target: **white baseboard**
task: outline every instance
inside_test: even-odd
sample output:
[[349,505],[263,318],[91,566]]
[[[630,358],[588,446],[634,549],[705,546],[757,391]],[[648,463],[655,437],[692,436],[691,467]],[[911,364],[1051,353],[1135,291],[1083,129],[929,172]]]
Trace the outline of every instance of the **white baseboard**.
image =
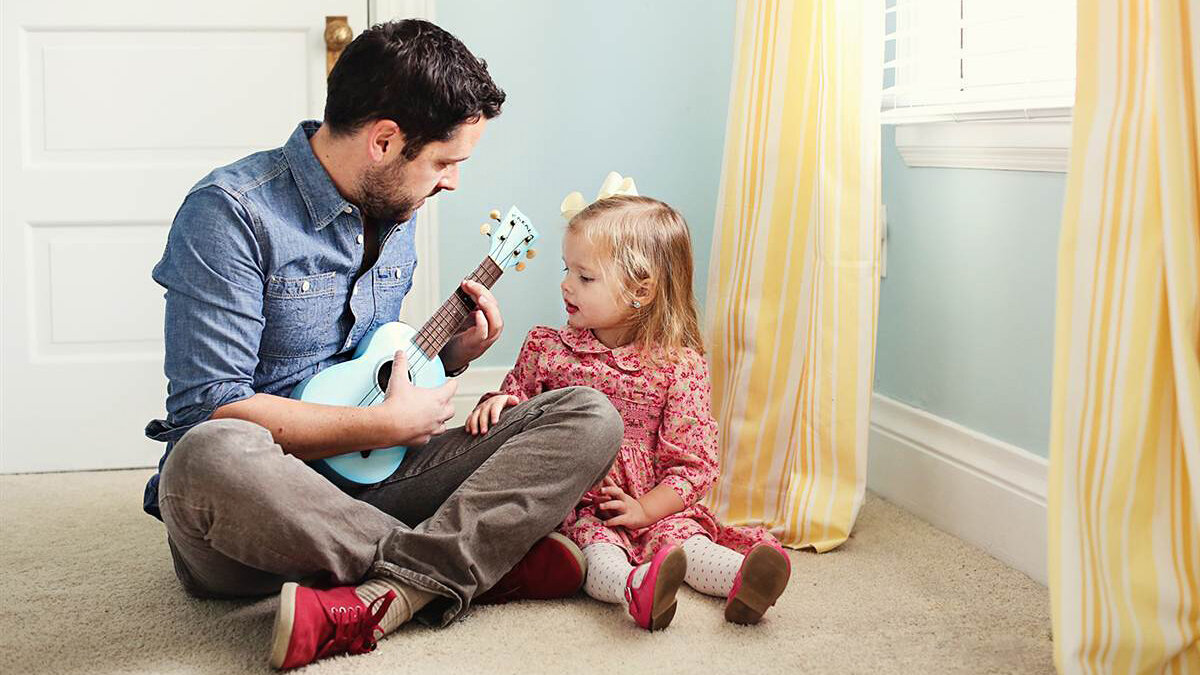
[[1027,451],[877,393],[873,396],[869,439],[868,488],[941,529],[971,543],[1041,583],[1046,584],[1047,521],[1046,500],[1048,461]]
[[476,405],[483,394],[488,392],[497,391],[509,369],[508,367],[472,367],[455,379],[458,381],[458,388],[452,400],[455,410],[455,416],[449,426],[462,425],[465,421],[466,416]]

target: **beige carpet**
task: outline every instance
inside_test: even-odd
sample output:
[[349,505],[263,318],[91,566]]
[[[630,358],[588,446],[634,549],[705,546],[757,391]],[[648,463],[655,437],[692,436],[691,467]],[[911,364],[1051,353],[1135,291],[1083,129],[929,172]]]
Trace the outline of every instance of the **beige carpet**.
[[[850,542],[828,555],[794,552],[792,585],[762,625],[739,628],[722,622],[720,602],[684,590],[673,626],[652,635],[637,629],[621,610],[580,597],[569,600],[481,608],[443,631],[411,626],[385,640],[373,654],[325,660],[303,671],[315,673],[585,673],[593,675],[624,673],[983,673],[1052,672],[1047,593],[1041,586],[969,545],[936,530],[880,498],[869,499]],[[266,641],[276,601],[242,602],[195,601],[186,597],[176,586],[161,524],[140,512],[141,487],[149,471],[128,471],[0,477],[0,673],[223,673],[266,672]]]

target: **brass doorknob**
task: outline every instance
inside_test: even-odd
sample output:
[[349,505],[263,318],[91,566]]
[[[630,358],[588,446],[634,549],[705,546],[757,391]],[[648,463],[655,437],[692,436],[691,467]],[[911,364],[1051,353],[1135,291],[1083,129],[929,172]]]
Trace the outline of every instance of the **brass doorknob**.
[[324,33],[324,38],[327,50],[327,76],[331,70],[344,49],[353,40],[353,33],[346,16],[326,16],[326,27]]

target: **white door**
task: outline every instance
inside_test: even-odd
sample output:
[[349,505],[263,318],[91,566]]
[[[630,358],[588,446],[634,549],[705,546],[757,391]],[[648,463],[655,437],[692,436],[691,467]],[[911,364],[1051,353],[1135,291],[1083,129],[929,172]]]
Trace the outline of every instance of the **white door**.
[[188,188],[211,169],[257,150],[280,146],[300,119],[322,117],[325,89],[325,16],[346,15],[355,35],[366,26],[368,0],[289,0],[184,2],[157,0],[5,0],[0,7],[0,321],[0,472],[13,472],[148,466],[156,463],[163,446],[141,436],[145,422],[164,413],[165,379],[162,373],[163,294],[149,274],[161,254],[169,224]]

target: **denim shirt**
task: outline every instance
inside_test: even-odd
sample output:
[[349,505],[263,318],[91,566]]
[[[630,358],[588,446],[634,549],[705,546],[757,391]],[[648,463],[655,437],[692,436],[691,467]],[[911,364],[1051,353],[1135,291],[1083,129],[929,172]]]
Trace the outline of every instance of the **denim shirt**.
[[[414,221],[380,227],[381,244],[376,264],[359,277],[365,249],[360,209],[343,198],[313,153],[309,140],[321,123],[307,120],[299,125],[282,148],[256,153],[210,173],[192,188],[175,216],[162,259],[154,268],[152,278],[165,289],[165,373],[168,379],[165,420],[152,420],[144,431],[149,438],[168,442],[159,470],[176,441],[222,406],[261,393],[287,396],[299,382],[324,368],[349,359],[360,340],[372,330],[397,318],[415,268]],[[158,519],[158,473],[146,485],[143,508]]]

